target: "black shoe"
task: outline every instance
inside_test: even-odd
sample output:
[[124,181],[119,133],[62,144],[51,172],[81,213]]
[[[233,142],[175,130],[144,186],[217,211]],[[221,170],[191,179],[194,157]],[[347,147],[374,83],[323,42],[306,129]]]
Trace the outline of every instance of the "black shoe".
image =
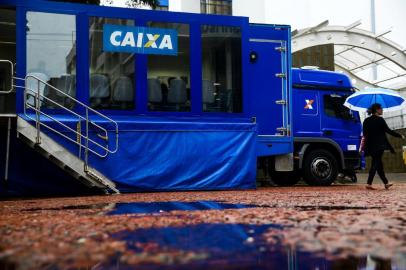
[[387,183],[389,184],[385,184],[385,189],[388,189],[393,186],[393,183]]

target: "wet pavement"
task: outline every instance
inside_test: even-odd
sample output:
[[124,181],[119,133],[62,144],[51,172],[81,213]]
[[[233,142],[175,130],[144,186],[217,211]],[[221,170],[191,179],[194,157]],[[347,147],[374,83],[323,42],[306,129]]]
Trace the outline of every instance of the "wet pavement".
[[378,190],[368,191],[361,185],[335,185],[323,188],[303,186],[286,188],[270,187],[247,191],[226,191],[143,193],[112,196],[104,196],[6,201],[0,202],[0,269],[315,269],[406,269],[406,183],[397,183],[392,190],[384,190],[377,181]]
[[106,214],[110,215],[133,214],[143,214],[162,213],[174,211],[178,210],[179,211],[219,210],[230,209],[238,209],[258,207],[259,206],[253,205],[221,202],[217,201],[207,201],[185,202],[154,202],[144,203],[140,202],[124,203],[119,203],[114,206],[114,209]]

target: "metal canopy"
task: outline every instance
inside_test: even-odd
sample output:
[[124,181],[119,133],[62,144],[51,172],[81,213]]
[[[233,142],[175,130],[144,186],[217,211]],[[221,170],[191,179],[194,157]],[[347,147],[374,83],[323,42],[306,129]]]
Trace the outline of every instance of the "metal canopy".
[[[316,26],[300,30],[296,30],[292,32],[292,53],[297,52],[310,47],[321,45],[334,44],[334,49],[335,53],[334,57],[335,67],[337,71],[341,71],[348,74],[353,80],[354,85],[360,89],[367,87],[382,87],[397,90],[406,89],[406,50],[399,45],[385,38],[384,35],[391,33],[390,29],[377,34],[364,30],[356,28],[361,24],[361,21],[357,21],[347,26],[329,26],[328,21],[324,21]],[[377,69],[378,73],[377,78],[373,78],[373,69]]]

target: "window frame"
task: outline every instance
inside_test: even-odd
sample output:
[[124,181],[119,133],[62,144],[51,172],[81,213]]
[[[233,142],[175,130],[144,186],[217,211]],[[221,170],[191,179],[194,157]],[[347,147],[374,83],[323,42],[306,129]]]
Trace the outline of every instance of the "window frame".
[[[247,93],[249,81],[245,79],[248,70],[249,58],[244,56],[248,55],[249,33],[249,25],[248,18],[218,15],[198,14],[135,9],[111,7],[93,6],[89,9],[89,5],[34,0],[27,3],[23,1],[16,5],[18,25],[25,25],[27,11],[67,14],[76,16],[76,24],[77,60],[76,64],[77,82],[76,86],[77,90],[76,99],[89,106],[89,92],[82,89],[89,89],[89,28],[89,17],[105,17],[134,20],[136,26],[146,26],[148,21],[189,24],[190,34],[190,66],[191,112],[150,112],[147,108],[147,55],[138,54],[134,62],[136,67],[135,75],[138,79],[134,83],[136,91],[135,100],[135,109],[130,111],[118,110],[99,110],[102,114],[111,115],[146,115],[171,117],[169,116],[205,117],[212,119],[216,117],[233,118],[246,118],[249,101]],[[240,27],[241,31],[242,85],[242,113],[213,112],[203,112],[202,100],[201,33],[201,25],[215,25]],[[17,26],[17,76],[22,78],[26,76],[26,40],[25,29]],[[17,112],[22,114],[24,105],[22,90],[17,95]],[[64,110],[49,109],[52,114],[63,113]],[[74,111],[79,112],[84,111],[77,105]]]
[[[78,12],[67,10],[61,11],[57,9],[28,8],[21,8],[17,7],[17,24],[21,26],[21,18],[28,23],[28,12],[45,13],[66,15],[70,15],[75,16],[76,40],[76,83],[76,95],[75,99],[80,100],[78,96],[79,91],[78,90],[81,85],[79,75],[78,65],[79,61],[78,34]],[[17,77],[21,78],[25,78],[27,74],[27,33],[26,28],[22,29],[23,28],[17,26],[17,63],[20,65],[17,65]],[[17,113],[24,111],[24,96],[23,91],[19,91],[21,92],[17,92],[17,106],[16,104]],[[67,112],[65,109],[57,108],[49,108],[45,107],[40,109],[47,114],[63,114]],[[80,112],[80,106],[72,106],[74,107],[69,109],[75,112]],[[16,84],[24,87],[24,82],[20,81]],[[23,64],[18,59],[24,59]]]

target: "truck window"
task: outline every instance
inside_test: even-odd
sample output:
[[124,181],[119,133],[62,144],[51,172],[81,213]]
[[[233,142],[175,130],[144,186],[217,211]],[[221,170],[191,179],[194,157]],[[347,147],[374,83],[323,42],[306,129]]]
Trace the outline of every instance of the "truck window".
[[242,112],[242,89],[241,38],[241,29],[238,27],[234,27],[214,25],[204,25],[201,27],[202,35],[202,90],[203,112],[220,112],[237,113]]
[[[71,99],[67,98],[64,94],[74,97],[76,97],[76,17],[73,15],[37,12],[27,12],[27,25],[26,29],[27,47],[27,67],[26,72],[28,76],[26,83],[28,90],[27,103],[34,106],[34,94],[39,91],[41,98],[40,107],[59,109],[62,106],[73,108],[74,104]],[[42,81],[40,84],[38,79]]]
[[103,50],[103,26],[106,24],[129,26],[134,26],[134,20],[130,20],[98,17],[89,17],[89,61],[90,65],[89,84],[89,103],[92,108],[98,109],[121,110],[133,110],[135,107],[135,83],[134,79],[135,75],[135,58],[134,54],[118,52],[107,52]]
[[148,77],[148,111],[154,111],[191,112],[191,91],[195,91],[191,89],[190,70],[190,28],[188,24],[160,22],[149,22],[148,27],[160,28],[176,30],[178,34],[178,53],[176,56],[170,55],[148,55],[147,75]]
[[324,113],[328,116],[345,119],[353,119],[352,114],[350,110],[346,107],[343,105],[347,97],[348,96],[344,96],[333,94],[326,94],[328,95],[324,95]]

